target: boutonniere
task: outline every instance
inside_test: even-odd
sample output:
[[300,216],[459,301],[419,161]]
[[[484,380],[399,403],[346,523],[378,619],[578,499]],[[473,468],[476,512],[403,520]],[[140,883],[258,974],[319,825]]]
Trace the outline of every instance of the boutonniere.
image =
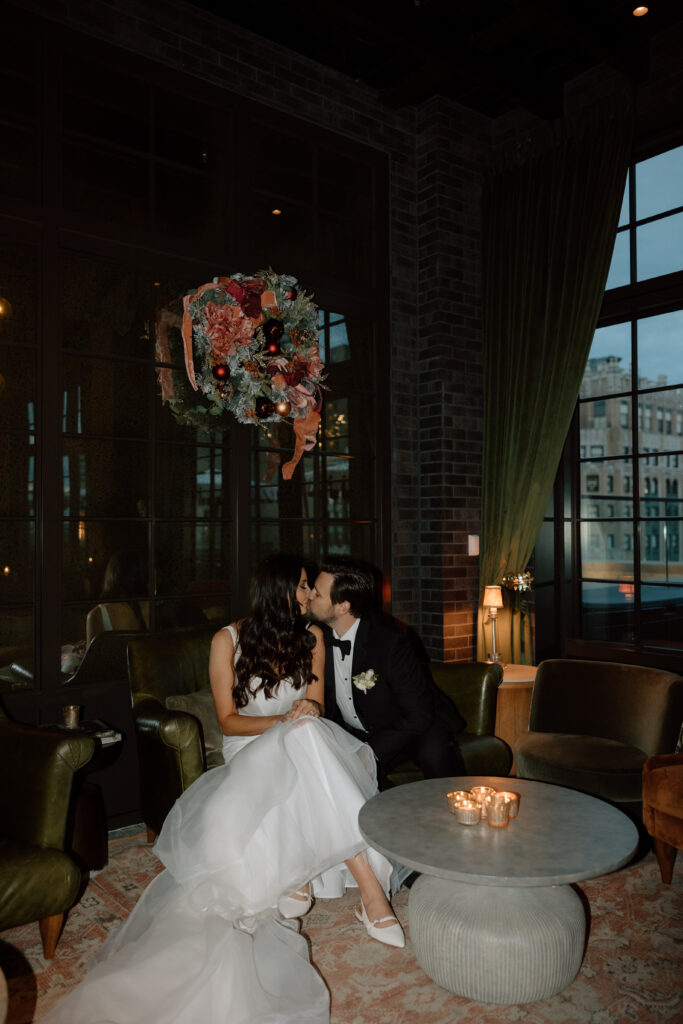
[[352,681],[354,686],[365,693],[374,687],[378,678],[377,673],[372,669],[368,669],[352,677]]

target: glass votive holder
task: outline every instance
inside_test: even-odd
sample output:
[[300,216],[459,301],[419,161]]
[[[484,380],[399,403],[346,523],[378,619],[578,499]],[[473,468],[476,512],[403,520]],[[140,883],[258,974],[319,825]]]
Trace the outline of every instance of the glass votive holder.
[[503,797],[499,793],[495,793],[486,799],[486,817],[489,826],[493,828],[504,828],[508,826],[510,814],[510,802]]
[[498,791],[497,795],[505,798],[510,803],[510,811],[509,816],[511,820],[518,815],[520,803],[520,794],[512,791]]
[[481,820],[481,805],[478,801],[472,800],[461,800],[455,802],[453,812],[458,822],[463,825],[475,825]]
[[80,705],[67,705],[62,708],[62,723],[65,728],[70,729],[75,729],[79,727],[80,717]]
[[469,792],[462,790],[452,791],[446,794],[447,802],[451,813],[455,813],[455,804],[460,801],[470,799]]
[[469,798],[480,803],[482,809],[481,814],[484,819],[486,816],[486,798],[496,792],[492,787],[482,786],[473,787],[469,792]]

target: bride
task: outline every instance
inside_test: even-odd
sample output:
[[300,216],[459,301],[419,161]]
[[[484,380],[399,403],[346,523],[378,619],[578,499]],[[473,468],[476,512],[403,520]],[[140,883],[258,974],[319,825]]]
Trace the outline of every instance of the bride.
[[329,995],[321,978],[310,964],[307,943],[298,932],[298,920],[310,908],[313,896],[340,895],[345,884],[357,884],[361,902],[355,913],[371,938],[402,948],[405,936],[388,903],[392,864],[363,841],[357,825],[359,808],[377,791],[375,758],[368,746],[323,717],[324,647],[321,630],[306,623],[308,579],[299,559],[277,554],[263,561],[252,580],[250,611],[246,618],[221,630],[213,639],[208,670],[222,734],[225,765],[204,773],[176,802],[165,822],[154,851],[166,868],[149,886],[130,916],[102,947],[82,984],[66,996],[45,1019],[45,1024],[193,1024],[202,1019],[214,1024],[329,1024]]

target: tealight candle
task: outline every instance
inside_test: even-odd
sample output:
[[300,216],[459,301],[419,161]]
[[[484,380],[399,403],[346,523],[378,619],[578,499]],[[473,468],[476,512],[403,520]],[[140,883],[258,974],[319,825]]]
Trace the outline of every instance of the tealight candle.
[[460,800],[455,803],[453,812],[458,822],[463,825],[475,825],[480,821],[481,815],[481,804],[474,800]]
[[511,803],[507,800],[499,793],[494,793],[488,797],[485,803],[486,809],[486,817],[489,826],[493,828],[506,828],[509,822],[510,809]]
[[446,794],[446,798],[448,803],[449,809],[452,813],[455,813],[455,804],[460,801],[465,800],[470,800],[469,791],[459,790],[457,791],[452,791]]
[[510,820],[516,817],[519,811],[520,801],[520,794],[512,791],[499,791],[497,795],[504,797],[510,803]]
[[486,816],[486,798],[496,792],[492,787],[482,786],[478,786],[471,789],[469,792],[470,799],[475,800],[481,804],[481,814],[484,819]]

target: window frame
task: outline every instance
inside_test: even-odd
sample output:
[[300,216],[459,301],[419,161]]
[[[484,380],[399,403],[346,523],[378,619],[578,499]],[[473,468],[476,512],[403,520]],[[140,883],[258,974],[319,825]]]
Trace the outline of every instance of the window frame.
[[[640,598],[641,566],[641,547],[646,544],[648,509],[643,491],[640,507],[637,497],[645,464],[677,466],[683,447],[683,438],[678,452],[658,450],[654,456],[638,448],[639,432],[645,431],[648,408],[652,432],[657,430],[657,388],[638,390],[636,356],[638,320],[683,309],[683,270],[641,281],[634,280],[636,231],[641,222],[635,220],[635,182],[633,172],[639,162],[683,145],[683,138],[676,138],[634,158],[629,169],[629,224],[623,229],[630,233],[632,283],[606,291],[596,328],[629,322],[637,326],[632,332],[632,353],[636,369],[628,392],[591,396],[578,400],[556,479],[552,503],[546,513],[545,522],[553,524],[554,547],[549,557],[547,544],[543,555],[539,548],[534,558],[543,578],[553,577],[553,600],[546,609],[537,608],[551,635],[537,653],[537,657],[563,656],[602,659],[654,665],[679,671],[683,645],[642,639]],[[604,396],[617,402],[617,418],[621,421],[624,400],[630,403],[632,440],[628,452],[603,460],[616,466],[627,459],[629,467],[622,476],[624,498],[636,496],[627,520],[633,524],[632,547],[634,578],[624,585],[634,584],[634,641],[584,639],[581,628],[581,593],[582,589],[580,532],[585,522],[594,521],[581,516],[580,464],[602,462],[589,456],[589,444],[580,436],[579,417],[581,405]],[[680,212],[680,206],[644,220],[662,219],[672,212]],[[662,440],[668,435],[666,410],[662,419]],[[676,434],[678,417],[670,416],[672,435]],[[553,570],[538,559],[553,560]],[[542,626],[537,623],[537,636],[540,640]],[[656,500],[661,504],[665,499],[659,492]]]

